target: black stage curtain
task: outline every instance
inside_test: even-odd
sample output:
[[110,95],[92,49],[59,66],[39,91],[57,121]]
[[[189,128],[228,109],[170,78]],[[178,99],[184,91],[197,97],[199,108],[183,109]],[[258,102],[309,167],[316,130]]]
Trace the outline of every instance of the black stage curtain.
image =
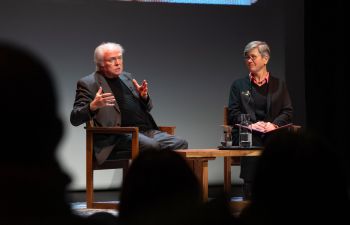
[[344,65],[349,65],[349,59],[348,42],[345,41],[344,36],[345,25],[344,20],[345,7],[343,1],[335,0],[326,4],[313,1],[305,1],[305,58],[306,114],[307,128],[316,132],[329,140],[333,146],[339,150],[347,168],[348,174],[350,174],[350,156],[348,144],[349,123],[350,115],[349,110],[345,110],[350,102],[346,96],[349,95],[350,87],[345,81],[345,76]]

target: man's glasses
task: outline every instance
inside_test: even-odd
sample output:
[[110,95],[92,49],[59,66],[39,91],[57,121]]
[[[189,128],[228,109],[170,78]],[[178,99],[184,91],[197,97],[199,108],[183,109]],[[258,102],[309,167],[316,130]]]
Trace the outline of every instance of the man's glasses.
[[117,61],[119,60],[120,61],[123,59],[122,56],[117,56],[119,57],[113,57],[106,59],[105,58],[105,62],[107,62],[113,64]]

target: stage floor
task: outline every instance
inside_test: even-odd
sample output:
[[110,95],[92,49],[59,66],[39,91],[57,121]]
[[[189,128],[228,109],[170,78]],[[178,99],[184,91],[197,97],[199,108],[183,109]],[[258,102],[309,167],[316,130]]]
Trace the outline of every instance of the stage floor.
[[[88,216],[98,212],[107,212],[117,216],[119,211],[111,209],[86,209],[85,191],[72,191],[67,193],[68,201],[74,213],[81,216]],[[234,209],[232,210],[238,213],[245,204],[242,200],[242,187],[239,185],[232,186],[231,205]],[[95,191],[95,200],[100,201],[115,201],[115,202],[119,201],[120,194],[120,190],[101,190]],[[220,194],[221,191],[223,191],[223,186],[219,185],[215,186],[211,185],[208,190],[209,201],[216,196]]]

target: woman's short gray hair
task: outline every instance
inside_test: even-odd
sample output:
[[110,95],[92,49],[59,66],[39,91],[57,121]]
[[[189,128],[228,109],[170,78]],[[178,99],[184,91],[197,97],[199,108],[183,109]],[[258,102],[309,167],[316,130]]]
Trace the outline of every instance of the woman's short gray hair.
[[124,49],[123,48],[120,44],[109,42],[106,42],[102,43],[98,46],[96,48],[94,52],[94,61],[98,70],[99,66],[103,65],[103,61],[104,53],[108,50],[117,50],[121,52],[122,54],[124,53]]
[[245,46],[244,51],[244,55],[245,57],[248,53],[250,51],[255,48],[257,48],[259,52],[263,57],[267,57],[270,58],[270,49],[267,43],[262,41],[252,41]]

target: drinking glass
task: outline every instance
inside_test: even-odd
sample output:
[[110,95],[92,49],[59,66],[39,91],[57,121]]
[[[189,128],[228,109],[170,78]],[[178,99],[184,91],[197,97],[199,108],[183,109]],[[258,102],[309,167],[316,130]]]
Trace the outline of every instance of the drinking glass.
[[252,145],[252,125],[249,114],[241,114],[241,122],[239,128],[239,146],[242,147],[251,147]]

